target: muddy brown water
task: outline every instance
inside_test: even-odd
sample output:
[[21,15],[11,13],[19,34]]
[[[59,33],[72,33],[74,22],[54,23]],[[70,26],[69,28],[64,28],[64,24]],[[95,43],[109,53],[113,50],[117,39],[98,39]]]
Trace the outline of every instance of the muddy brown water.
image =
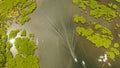
[[[36,57],[37,55],[40,62],[39,63],[41,68],[120,68],[120,56],[116,58],[116,61],[107,60],[109,61],[105,62],[106,63],[98,62],[98,57],[105,54],[104,53],[105,49],[103,48],[96,48],[95,45],[90,42],[83,37],[78,36],[76,33],[74,33],[76,42],[74,42],[76,43],[72,46],[75,47],[74,53],[78,61],[76,63],[73,58],[74,57],[72,57],[67,44],[65,41],[65,39],[61,39],[59,35],[55,33],[53,26],[51,26],[51,22],[55,22],[52,24],[58,24],[62,22],[66,22],[66,26],[72,23],[73,23],[73,15],[75,14],[79,14],[84,16],[88,21],[92,20],[93,21],[99,22],[102,25],[110,29],[112,32],[115,38],[114,42],[119,42],[120,40],[116,35],[118,33],[120,33],[120,30],[114,30],[113,28],[115,24],[114,22],[119,23],[119,18],[116,19],[118,20],[113,20],[113,22],[112,23],[108,23],[108,22],[100,18],[101,19],[96,19],[92,17],[91,17],[87,14],[86,14],[80,9],[76,6],[72,4],[72,0],[37,0],[37,8],[31,15],[30,13],[31,18],[30,22],[27,23],[23,26],[18,25],[14,24],[9,28],[8,32],[13,29],[18,28],[23,29],[23,28],[27,29],[28,32],[31,32],[35,34],[35,41],[37,44],[38,48],[36,51]],[[67,31],[68,32],[72,32],[72,30],[71,28],[75,28],[74,24],[69,30],[68,28]],[[110,1],[108,0],[106,0],[104,3],[103,0],[98,0],[102,3],[107,4],[105,3]],[[60,27],[57,28],[60,29],[61,33],[64,32],[62,28]],[[107,62],[111,62],[111,66],[108,66]],[[111,2],[115,2],[116,3],[114,0],[111,0]],[[85,62],[85,66],[84,64]]]

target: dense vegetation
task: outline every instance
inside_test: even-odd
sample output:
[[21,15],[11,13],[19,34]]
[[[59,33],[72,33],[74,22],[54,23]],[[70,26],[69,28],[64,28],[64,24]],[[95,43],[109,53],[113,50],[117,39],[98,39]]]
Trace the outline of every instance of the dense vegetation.
[[[117,43],[118,42],[113,42],[114,38],[115,39],[111,30],[103,25],[99,24],[98,22],[92,21],[87,21],[87,18],[86,18],[81,15],[78,15],[76,14],[72,17],[75,19],[73,19],[76,24],[78,24],[76,28],[76,31],[79,36],[83,36],[89,41],[95,45],[95,47],[99,48],[102,47],[106,49],[105,54],[107,54],[107,55],[110,59],[115,60],[115,57],[120,55],[119,46],[119,42]],[[90,16],[94,17],[94,19],[96,19],[100,18],[107,21],[106,23],[111,23],[113,19],[114,19],[120,16],[119,9],[118,5],[113,3],[103,4],[98,3],[98,1],[96,0],[89,0],[91,1],[85,0],[73,0],[73,4],[77,5],[80,9],[84,11],[84,13],[88,14]],[[120,24],[118,22],[117,24],[116,22],[115,27],[114,29],[117,30],[120,28]],[[120,0],[116,0],[119,4]],[[118,35],[119,38],[120,36],[120,34],[116,34]]]
[[[16,38],[17,34],[21,31],[19,29],[13,30],[8,34],[10,35],[7,35],[7,29],[9,29],[9,28],[13,23],[17,23],[18,24],[23,25],[30,20],[30,17],[27,15],[33,12],[36,8],[36,1],[34,0],[0,0],[0,68],[5,68],[3,67],[10,68],[39,68],[38,60],[36,56],[34,54],[36,48],[36,44],[34,43],[33,39],[32,39],[29,37],[28,38],[26,33],[27,33],[25,29],[21,32],[21,37]],[[16,56],[13,56],[11,51],[10,50],[13,45],[15,45],[16,48],[18,52],[18,54],[14,55]],[[15,39],[15,42],[13,43],[10,42],[11,39]],[[35,38],[33,36],[35,35],[31,34],[29,35],[33,38]]]

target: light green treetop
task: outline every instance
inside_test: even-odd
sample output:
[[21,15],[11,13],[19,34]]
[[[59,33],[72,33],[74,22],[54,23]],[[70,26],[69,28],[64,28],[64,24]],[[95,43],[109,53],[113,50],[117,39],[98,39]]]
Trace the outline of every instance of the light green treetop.
[[21,34],[21,36],[26,36],[26,30],[24,29]]
[[11,38],[15,38],[17,35],[17,33],[21,30],[17,29],[16,30],[12,30],[9,35],[10,40]]
[[86,22],[86,19],[82,16],[74,15],[74,21],[75,23],[79,23],[79,22],[83,24],[87,23]]
[[120,3],[120,0],[116,0],[116,1]]

